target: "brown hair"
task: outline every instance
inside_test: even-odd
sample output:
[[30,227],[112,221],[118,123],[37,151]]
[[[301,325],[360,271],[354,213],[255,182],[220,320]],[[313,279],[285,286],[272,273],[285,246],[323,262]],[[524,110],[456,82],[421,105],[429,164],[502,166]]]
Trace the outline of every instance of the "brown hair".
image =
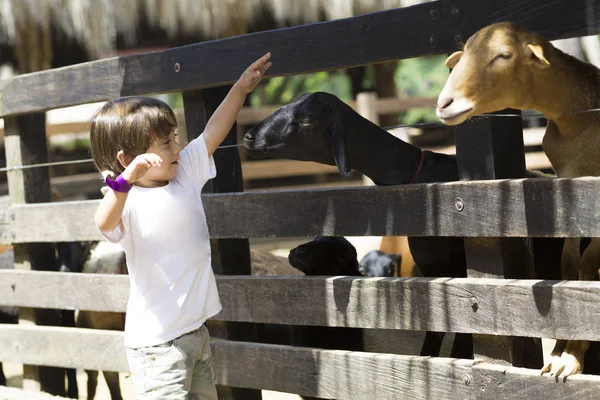
[[145,153],[150,146],[157,141],[165,138],[177,128],[177,121],[173,110],[164,102],[155,98],[141,97],[125,97],[108,102],[98,110],[91,120],[90,133],[90,142],[92,157],[96,166],[100,172],[109,172],[113,177],[122,173],[124,169],[117,158],[117,153],[122,150],[126,159],[130,161],[140,154]]

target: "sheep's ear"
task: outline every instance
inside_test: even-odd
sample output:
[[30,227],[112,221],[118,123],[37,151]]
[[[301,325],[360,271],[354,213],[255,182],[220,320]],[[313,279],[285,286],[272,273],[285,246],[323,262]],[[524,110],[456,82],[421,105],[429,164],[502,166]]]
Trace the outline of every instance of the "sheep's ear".
[[454,68],[460,59],[463,53],[463,51],[457,51],[452,54],[446,59],[445,64],[446,67],[451,69]]
[[542,46],[535,44],[528,44],[527,47],[531,52],[531,59],[536,66],[542,68],[546,68],[550,66],[549,61],[545,58],[544,53]]
[[333,122],[333,128],[331,142],[333,158],[340,173],[344,176],[348,176],[351,174],[351,170],[348,164],[346,156],[346,151],[345,134],[341,117],[336,116]]

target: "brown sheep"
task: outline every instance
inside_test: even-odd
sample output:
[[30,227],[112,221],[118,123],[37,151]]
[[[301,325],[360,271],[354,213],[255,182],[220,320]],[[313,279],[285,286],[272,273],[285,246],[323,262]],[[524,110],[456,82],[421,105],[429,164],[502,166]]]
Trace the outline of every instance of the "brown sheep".
[[[453,69],[438,99],[437,106],[437,116],[447,125],[457,125],[475,115],[510,108],[522,110],[533,109],[539,110],[549,119],[542,146],[559,178],[560,177],[600,176],[600,159],[598,155],[600,148],[600,112],[579,112],[600,107],[600,70],[557,49],[547,40],[513,23],[503,22],[488,26],[475,33],[467,42],[463,50],[450,55],[446,61],[446,66]],[[565,240],[561,266],[563,279],[594,280],[600,264],[600,240],[594,238],[580,257],[578,237]],[[582,372],[583,367],[583,357],[589,346],[589,341],[567,341],[559,340],[551,355],[551,361],[541,370],[556,376],[566,376]]]

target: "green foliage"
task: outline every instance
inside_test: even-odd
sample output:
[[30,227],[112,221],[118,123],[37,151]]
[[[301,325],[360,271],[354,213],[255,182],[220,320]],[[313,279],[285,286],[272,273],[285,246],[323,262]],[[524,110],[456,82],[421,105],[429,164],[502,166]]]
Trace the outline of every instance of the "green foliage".
[[[446,57],[442,55],[440,56],[432,56],[422,57],[404,60],[400,62],[395,74],[395,81],[399,95],[415,97],[437,97],[442,89],[448,76],[449,72],[444,63]],[[425,108],[407,110],[401,117],[402,123],[411,124],[421,121],[433,121],[437,120],[434,109],[426,109]]]
[[287,104],[303,93],[321,91],[332,93],[346,101],[352,100],[350,80],[345,73],[337,71],[333,72],[327,72],[323,71],[318,73],[270,78],[266,83],[256,88],[252,94],[250,100],[250,104],[255,107],[259,107],[264,105],[281,104]]

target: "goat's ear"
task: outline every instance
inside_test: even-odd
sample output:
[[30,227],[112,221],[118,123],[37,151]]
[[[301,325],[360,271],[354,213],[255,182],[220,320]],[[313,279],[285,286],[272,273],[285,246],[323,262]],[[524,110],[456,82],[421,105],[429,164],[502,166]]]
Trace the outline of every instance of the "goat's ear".
[[527,47],[531,52],[531,59],[536,66],[542,68],[546,68],[550,66],[549,61],[545,58],[544,53],[542,46],[535,44],[528,44]]
[[460,59],[463,53],[462,51],[457,51],[452,54],[446,59],[445,64],[446,67],[451,69],[454,68]]
[[334,116],[332,131],[331,143],[334,160],[339,171],[343,176],[350,176],[351,170],[348,164],[346,156],[346,150],[345,135],[342,117],[338,115]]

